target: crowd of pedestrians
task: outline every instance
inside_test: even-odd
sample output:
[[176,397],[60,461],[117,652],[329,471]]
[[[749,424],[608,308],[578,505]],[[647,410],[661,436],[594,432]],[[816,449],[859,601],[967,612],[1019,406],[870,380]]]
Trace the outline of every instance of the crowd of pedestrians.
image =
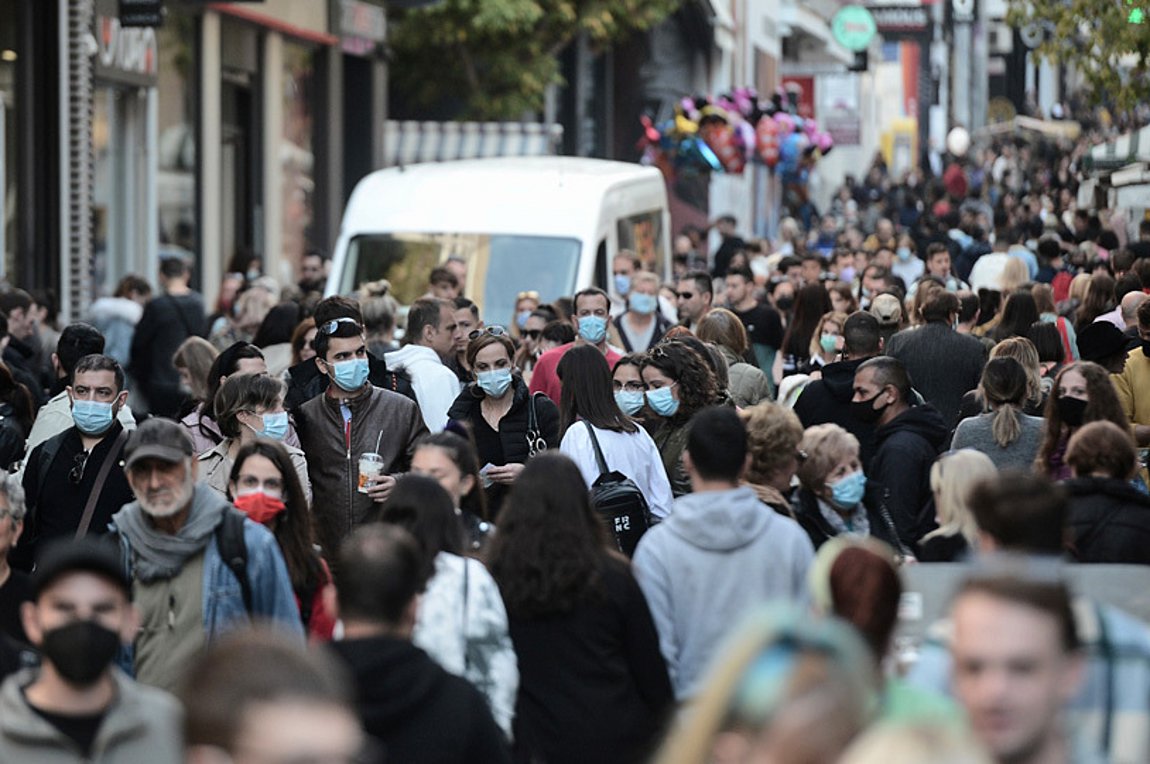
[[[283,289],[250,258],[232,267],[211,316],[193,288],[189,262],[164,258],[155,295],[144,278],[129,277],[82,322],[53,327],[46,293],[0,292],[0,456],[11,471],[0,483],[0,748],[0,762],[684,762],[1057,764],[1150,761],[1150,625],[1113,604],[1115,590],[1069,585],[1081,563],[1110,563],[1112,587],[1135,586],[1150,564],[1150,500],[1144,455],[1150,436],[1150,222],[1132,239],[1120,213],[1077,209],[1073,172],[1047,172],[1043,149],[1007,141],[952,163],[939,178],[891,177],[878,159],[860,182],[849,178],[824,214],[808,208],[809,230],[788,217],[775,241],[743,240],[729,215],[718,223],[712,257],[698,229],[677,237],[670,281],[627,251],[613,257],[610,291],[592,285],[546,305],[534,291],[518,294],[514,317],[491,317],[466,296],[467,262],[453,257],[428,274],[427,293],[402,311],[387,282],[365,283],[355,295],[323,297],[326,257],[309,252],[297,283]],[[944,618],[907,637],[920,579],[942,575],[955,599],[925,605]]]

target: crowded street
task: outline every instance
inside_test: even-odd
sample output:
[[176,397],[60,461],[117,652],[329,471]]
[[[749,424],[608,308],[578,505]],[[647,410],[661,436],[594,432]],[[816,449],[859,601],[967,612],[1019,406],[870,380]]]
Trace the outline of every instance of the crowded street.
[[1150,764],[1150,91],[1145,90],[1145,13],[1134,3],[1029,4],[1010,0],[919,0],[857,5],[837,0],[611,0],[596,8],[513,2],[0,0],[0,465],[0,764],[449,764]]

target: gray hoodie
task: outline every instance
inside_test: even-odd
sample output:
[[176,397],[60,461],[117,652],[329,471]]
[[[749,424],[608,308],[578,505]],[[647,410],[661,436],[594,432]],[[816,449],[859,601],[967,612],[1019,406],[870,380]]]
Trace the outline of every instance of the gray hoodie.
[[660,644],[678,700],[692,697],[719,645],[755,607],[776,600],[801,603],[807,600],[806,573],[815,553],[808,537],[799,524],[762,504],[750,487],[739,488],[690,494],[677,499],[670,517],[644,534],[633,557],[633,571],[646,597],[660,637]]

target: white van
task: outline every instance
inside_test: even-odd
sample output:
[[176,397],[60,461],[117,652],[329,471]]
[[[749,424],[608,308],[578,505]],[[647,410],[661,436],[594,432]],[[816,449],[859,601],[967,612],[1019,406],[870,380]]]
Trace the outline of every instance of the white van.
[[351,294],[364,282],[387,278],[397,299],[406,306],[427,292],[430,269],[454,255],[469,263],[465,294],[476,301],[487,324],[510,325],[518,293],[535,290],[544,304],[592,285],[612,291],[611,259],[621,248],[635,251],[647,267],[666,279],[670,272],[669,214],[663,177],[657,169],[627,163],[565,157],[524,157],[483,159],[424,164],[375,171],[358,182],[345,211],[328,281],[327,294]]

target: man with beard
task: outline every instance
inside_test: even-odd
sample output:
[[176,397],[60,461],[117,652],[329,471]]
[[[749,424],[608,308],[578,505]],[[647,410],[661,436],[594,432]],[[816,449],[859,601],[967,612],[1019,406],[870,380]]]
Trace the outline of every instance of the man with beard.
[[22,607],[25,632],[42,653],[42,666],[11,675],[0,688],[0,762],[52,762],[97,761],[175,763],[182,760],[179,705],[169,694],[138,684],[112,665],[117,649],[134,639],[139,617],[131,602],[132,589],[114,545],[106,540],[88,539],[61,541],[47,547],[33,579],[33,600]]
[[131,437],[125,449],[125,468],[137,501],[128,504],[112,518],[113,531],[118,534],[132,582],[132,591],[141,615],[142,628],[126,659],[141,682],[172,691],[178,686],[183,670],[201,649],[215,637],[253,619],[270,620],[284,630],[302,637],[302,625],[286,566],[274,536],[265,528],[247,519],[218,492],[197,481],[197,463],[190,440],[178,423],[155,418],[146,421]]

